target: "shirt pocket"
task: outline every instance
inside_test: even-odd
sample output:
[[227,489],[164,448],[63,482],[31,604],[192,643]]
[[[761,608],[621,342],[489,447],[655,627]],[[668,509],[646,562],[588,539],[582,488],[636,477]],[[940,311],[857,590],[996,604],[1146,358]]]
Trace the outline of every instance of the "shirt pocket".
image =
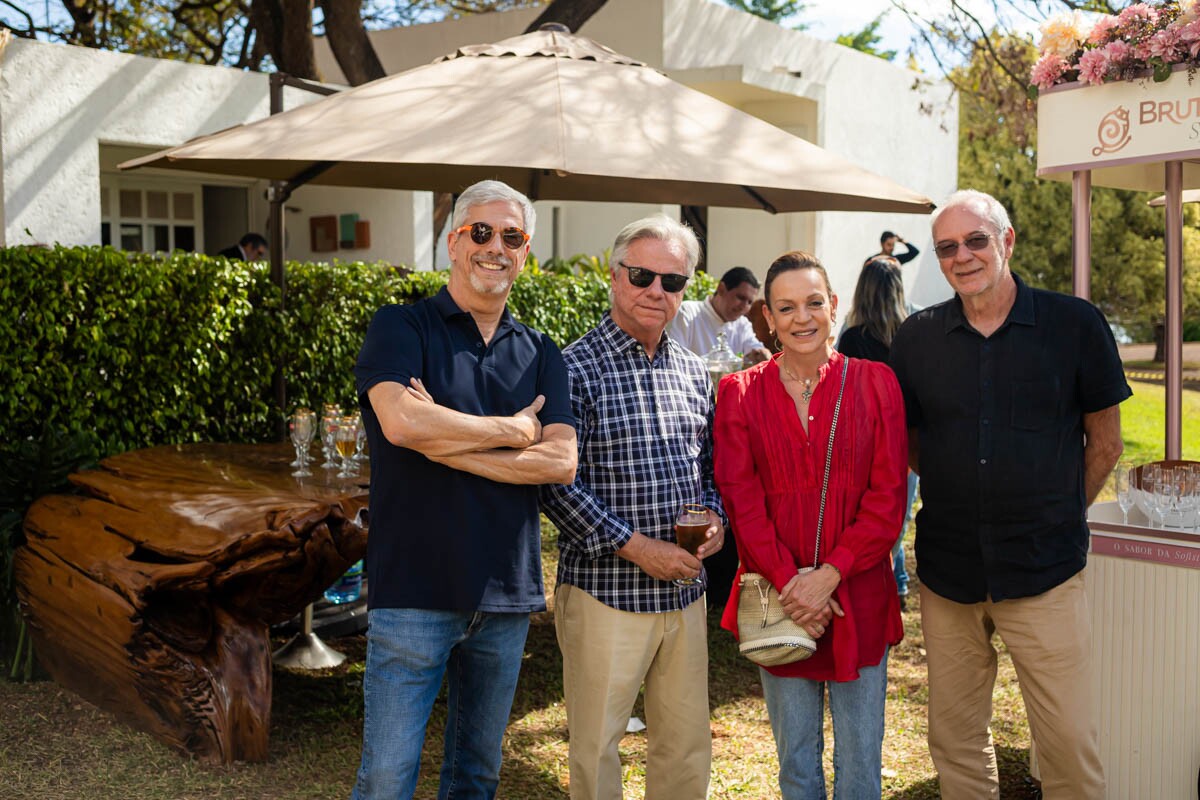
[[1054,425],[1059,415],[1060,383],[1058,376],[1034,380],[1014,380],[1012,384],[1011,427],[1017,430],[1036,431],[1046,430]]

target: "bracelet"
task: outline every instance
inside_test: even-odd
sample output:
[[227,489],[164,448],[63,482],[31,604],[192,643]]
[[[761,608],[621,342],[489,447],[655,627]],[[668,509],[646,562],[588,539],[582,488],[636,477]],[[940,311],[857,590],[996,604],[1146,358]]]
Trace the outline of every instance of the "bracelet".
[[830,568],[835,572],[840,580],[842,579],[842,574],[839,568],[838,568],[833,564],[829,562],[825,562],[820,566]]

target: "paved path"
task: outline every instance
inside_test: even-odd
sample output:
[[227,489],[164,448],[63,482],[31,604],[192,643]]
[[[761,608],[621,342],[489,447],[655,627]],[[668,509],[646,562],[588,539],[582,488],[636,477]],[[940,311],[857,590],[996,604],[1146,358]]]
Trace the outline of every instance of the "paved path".
[[[1154,345],[1149,343],[1136,343],[1127,345],[1119,345],[1119,352],[1123,362],[1147,362],[1154,356]],[[1164,382],[1163,370],[1160,366],[1156,368],[1150,367],[1140,367],[1135,370],[1127,370],[1127,374],[1130,379],[1156,383]],[[1183,360],[1185,364],[1200,364],[1200,342],[1184,342],[1183,347]],[[1200,369],[1184,369],[1182,376],[1185,386],[1192,389],[1200,388]]]
[[[1155,346],[1151,343],[1137,343],[1125,345],[1119,345],[1119,352],[1123,361],[1149,361],[1153,356]],[[1184,342],[1183,347],[1183,362],[1200,362],[1200,342]]]

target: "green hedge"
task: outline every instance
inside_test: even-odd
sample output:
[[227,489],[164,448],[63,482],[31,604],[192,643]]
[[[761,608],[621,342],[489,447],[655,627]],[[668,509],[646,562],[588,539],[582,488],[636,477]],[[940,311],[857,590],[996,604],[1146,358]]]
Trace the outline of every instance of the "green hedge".
[[[447,282],[447,272],[408,272],[377,263],[287,264],[287,303],[280,314],[280,296],[265,266],[183,253],[166,256],[139,255],[101,247],[55,248],[11,247],[0,251],[0,407],[0,608],[11,599],[11,549],[20,541],[19,520],[30,500],[43,493],[64,490],[68,471],[110,454],[154,445],[197,441],[250,442],[273,440],[282,411],[273,407],[272,381],[276,357],[283,361],[290,406],[356,402],[351,370],[370,318],[379,305],[431,296]],[[565,261],[543,270],[534,258],[516,281],[509,301],[514,315],[565,345],[595,325],[609,306],[604,258],[577,257],[577,275]],[[689,298],[712,293],[716,280],[701,273],[688,289]]]

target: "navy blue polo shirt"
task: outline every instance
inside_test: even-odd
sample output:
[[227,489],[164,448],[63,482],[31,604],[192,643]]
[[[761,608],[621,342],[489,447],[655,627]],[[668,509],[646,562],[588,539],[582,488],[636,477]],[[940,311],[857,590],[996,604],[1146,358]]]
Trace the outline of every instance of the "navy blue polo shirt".
[[538,418],[544,427],[555,422],[574,426],[566,369],[559,349],[549,337],[518,322],[505,310],[493,338],[486,346],[472,317],[457,306],[445,287],[435,296],[410,305],[387,305],[376,311],[354,369],[371,459],[370,516],[367,559],[370,607],[526,613],[545,609],[540,550],[538,486],[500,483],[432,462],[416,451],[386,441],[367,394],[375,384],[390,381],[407,386],[411,377],[420,378],[437,403],[464,413],[482,416],[510,416],[530,404],[539,393],[547,398]]
[[909,428],[918,431],[922,508],[918,515],[915,546],[920,580],[939,595],[963,604],[1038,595],[1060,584],[1084,568],[1089,545],[1086,517],[1083,415],[1114,406],[1131,395],[1112,333],[1102,313],[1090,303],[1072,296],[1030,288],[1016,275],[1017,297],[1003,325],[987,339],[969,325],[958,297],[909,316],[894,338],[889,359],[904,394]]

